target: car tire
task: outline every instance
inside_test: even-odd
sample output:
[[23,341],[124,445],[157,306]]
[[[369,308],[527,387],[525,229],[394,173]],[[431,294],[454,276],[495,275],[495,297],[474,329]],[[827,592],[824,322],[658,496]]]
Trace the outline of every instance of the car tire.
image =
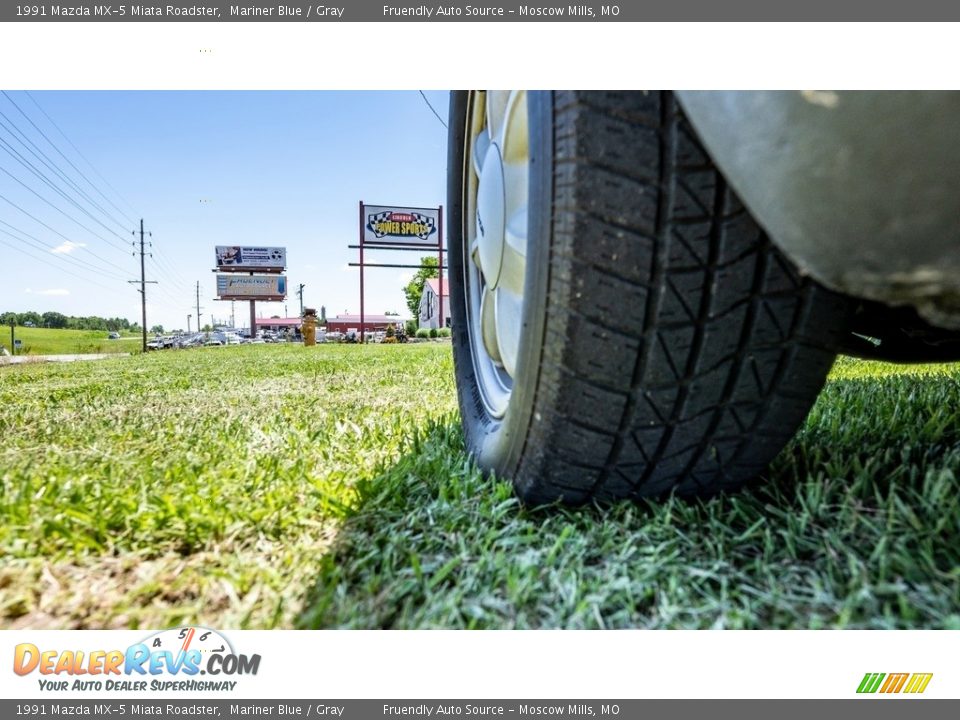
[[449,147],[449,266],[454,360],[466,447],[483,469],[512,480],[521,499],[535,505],[560,501],[570,504],[667,495],[706,496],[737,488],[758,475],[794,435],[822,387],[847,324],[846,301],[801,275],[769,241],[711,162],[673,94],[666,92],[458,92],[451,95]]

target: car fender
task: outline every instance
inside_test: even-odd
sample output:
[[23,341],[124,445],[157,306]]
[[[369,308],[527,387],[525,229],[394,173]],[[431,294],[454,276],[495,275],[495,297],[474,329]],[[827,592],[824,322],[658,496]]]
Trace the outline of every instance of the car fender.
[[762,227],[799,268],[826,286],[850,295],[894,305],[911,305],[930,323],[947,329],[960,327],[960,92],[684,91],[676,94],[709,154]]

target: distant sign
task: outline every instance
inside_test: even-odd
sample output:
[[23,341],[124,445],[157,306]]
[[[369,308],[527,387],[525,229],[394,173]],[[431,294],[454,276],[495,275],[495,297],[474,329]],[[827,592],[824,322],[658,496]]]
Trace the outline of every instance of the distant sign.
[[364,224],[363,243],[368,244],[387,244],[422,245],[426,247],[436,247],[438,243],[439,216],[440,212],[438,208],[416,208],[364,205]]
[[258,300],[273,301],[285,299],[287,292],[286,277],[281,275],[229,275],[217,274],[217,293],[220,300]]
[[253,247],[231,246],[216,246],[216,264],[219,270],[274,270],[278,271],[286,268],[286,252],[284,247]]

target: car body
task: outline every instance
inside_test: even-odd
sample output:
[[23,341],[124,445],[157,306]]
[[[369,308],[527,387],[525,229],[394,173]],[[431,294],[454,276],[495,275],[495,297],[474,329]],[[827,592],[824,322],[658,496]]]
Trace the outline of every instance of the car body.
[[957,222],[960,193],[960,92],[837,92],[833,91],[677,92],[678,98],[713,160],[775,244],[802,270],[825,286],[849,296],[894,307],[912,308],[925,324],[949,330],[960,330],[960,227]]

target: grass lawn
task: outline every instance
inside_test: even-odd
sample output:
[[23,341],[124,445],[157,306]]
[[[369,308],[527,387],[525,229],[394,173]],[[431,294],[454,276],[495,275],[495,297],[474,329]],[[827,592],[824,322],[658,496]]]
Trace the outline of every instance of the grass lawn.
[[506,483],[482,477],[464,455],[458,424],[449,344],[401,346],[254,346],[175,351],[91,363],[0,367],[0,482],[0,627],[158,627],[197,622],[214,627],[497,628],[558,627],[903,627],[960,628],[960,366],[907,368],[842,359],[802,431],[753,490],[703,503],[667,502],[600,509],[523,509]]
[[[139,334],[121,333],[122,337],[118,340],[108,340],[108,331],[36,328],[22,327],[15,328],[15,338],[22,341],[22,347],[18,354],[29,355],[108,353],[128,352],[140,352],[142,338]],[[0,327],[0,344],[10,350],[10,327]]]

